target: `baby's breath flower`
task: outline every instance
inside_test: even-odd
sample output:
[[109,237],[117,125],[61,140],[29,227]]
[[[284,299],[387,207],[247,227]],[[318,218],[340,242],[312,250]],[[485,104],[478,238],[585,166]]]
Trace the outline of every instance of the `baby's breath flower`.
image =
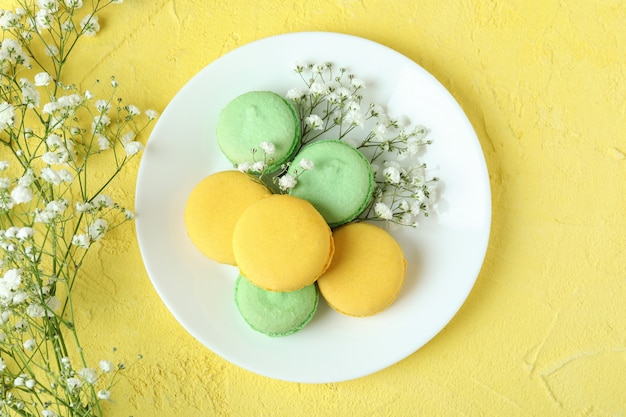
[[391,208],[385,203],[381,202],[379,202],[374,205],[374,210],[376,215],[380,218],[384,220],[392,220],[393,218],[393,212]]
[[279,178],[278,183],[279,188],[284,191],[287,191],[295,187],[297,183],[297,180],[292,176],[288,174],[285,174]]
[[83,5],[83,4],[82,0],[64,0],[65,4],[68,8],[72,8],[77,9],[81,8]]
[[78,371],[78,375],[86,382],[92,385],[96,383],[98,379],[98,376],[96,370],[92,368],[84,368]]
[[245,161],[245,162],[238,164],[236,167],[238,171],[245,173],[249,172],[252,168],[252,163],[248,161]]
[[264,151],[266,155],[272,155],[274,154],[276,149],[274,144],[270,142],[261,142],[259,146]]
[[107,373],[112,372],[115,368],[114,364],[110,361],[106,360],[102,360],[99,362],[99,366],[102,371],[102,372]]
[[135,116],[141,114],[141,113],[138,107],[134,105],[128,105],[130,106],[126,106],[126,109],[131,116]]
[[89,226],[88,231],[89,238],[93,241],[97,241],[101,239],[105,234],[108,228],[108,224],[106,220],[101,218],[96,220]]
[[10,195],[12,200],[14,204],[19,204],[26,203],[30,202],[33,198],[33,192],[29,187],[25,186],[18,185],[12,190]]
[[109,101],[101,99],[95,101],[94,105],[97,110],[102,113],[107,113],[110,109],[111,105]]
[[2,102],[0,105],[0,130],[4,130],[8,127],[13,126],[15,117],[15,111],[14,107],[10,104],[6,102]]
[[71,241],[72,245],[76,246],[80,248],[85,249],[89,248],[90,244],[90,238],[85,234],[76,234],[78,235],[74,235]]
[[294,101],[299,100],[305,97],[306,93],[302,89],[298,88],[294,88],[289,90],[286,94],[286,98]]
[[82,385],[82,383],[79,378],[73,377],[71,377],[66,379],[66,384],[67,388],[71,391],[75,391],[79,389]]
[[313,161],[304,158],[300,160],[299,165],[303,170],[310,170],[314,168],[314,164]]
[[258,172],[263,172],[264,168],[265,170],[266,165],[265,161],[256,161],[250,166],[251,171]]
[[313,130],[323,130],[323,120],[319,116],[315,114],[311,114],[304,119],[305,123]]
[[99,20],[97,15],[90,14],[90,15],[85,16],[81,22],[80,21],[80,26],[86,36],[94,36],[100,29]]
[[392,184],[399,184],[400,182],[400,175],[401,175],[400,171],[397,167],[393,166],[388,166],[383,170],[383,174],[385,181],[386,182]]
[[124,148],[127,156],[132,156],[138,153],[143,149],[143,145],[139,142],[135,141],[133,141],[124,145]]
[[150,109],[149,109],[145,111],[145,115],[147,116],[149,120],[153,120],[157,118],[158,116],[158,112],[154,110]]
[[97,397],[102,400],[109,400],[111,395],[109,390],[99,390],[97,393]]

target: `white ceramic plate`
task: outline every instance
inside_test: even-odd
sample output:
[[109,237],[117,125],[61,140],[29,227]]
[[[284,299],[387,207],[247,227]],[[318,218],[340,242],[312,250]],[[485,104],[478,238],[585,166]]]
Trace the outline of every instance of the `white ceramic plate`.
[[[432,339],[456,314],[471,290],[481,267],[487,247],[491,218],[490,190],[485,160],[475,133],[459,105],[438,81],[414,62],[387,47],[361,38],[334,33],[304,32],[277,36],[257,41],[236,49],[207,66],[186,84],[166,108],[154,128],[141,161],[136,194],[136,225],[141,252],[152,283],[165,304],[184,328],[205,346],[232,363],[255,373],[281,380],[312,383],[338,382],[367,375],[387,367],[410,355]],[[405,115],[413,122],[428,126],[433,142],[423,158],[441,179],[443,188],[438,214],[421,222],[421,228],[392,232],[403,246],[408,262],[406,282],[398,299],[388,310],[369,318],[350,318],[335,312],[322,301],[312,322],[300,332],[284,338],[271,338],[251,330],[240,317],[233,302],[233,284],[238,272],[234,267],[219,265],[203,257],[187,238],[183,217],[186,198],[196,183],[210,173],[232,168],[218,150],[214,131],[219,111],[234,97],[250,90],[271,90],[284,95],[289,88],[304,86],[291,67],[298,61],[316,63],[332,62],[347,68],[367,84],[365,93],[395,116]]]

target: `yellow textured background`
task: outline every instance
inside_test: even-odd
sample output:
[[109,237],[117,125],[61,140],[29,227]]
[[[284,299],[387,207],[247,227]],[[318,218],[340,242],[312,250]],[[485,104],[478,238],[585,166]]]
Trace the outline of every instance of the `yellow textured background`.
[[[258,376],[232,365],[199,344],[176,322],[157,296],[144,269],[132,224],[112,232],[91,259],[77,294],[81,334],[93,358],[105,357],[114,345],[120,358],[144,357],[112,391],[115,402],[106,407],[110,416],[469,416],[539,416],[626,416],[626,4],[623,0],[453,0],[449,1],[325,0],[252,1],[248,0],[128,0],[103,14],[101,34],[82,43],[72,72],[86,85],[114,74],[120,81],[123,98],[141,108],[163,110],[177,91],[199,70],[232,49],[266,36],[297,31],[317,30],[347,33],[371,39],[405,54],[437,77],[461,104],[477,132],[487,160],[493,195],[493,225],[486,260],[471,296],[451,323],[425,347],[396,365],[365,378],[336,384],[307,385],[277,381]],[[116,184],[115,196],[132,207],[138,164],[133,165]],[[10,7],[15,3],[4,0],[0,5]]]

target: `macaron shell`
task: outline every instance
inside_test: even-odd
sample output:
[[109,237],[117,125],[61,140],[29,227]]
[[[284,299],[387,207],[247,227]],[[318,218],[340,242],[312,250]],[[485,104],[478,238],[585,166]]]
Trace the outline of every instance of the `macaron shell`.
[[[268,91],[251,91],[236,97],[225,106],[220,113],[216,129],[216,134],[219,147],[228,160],[236,165],[246,162],[263,161],[265,156],[259,146],[262,142],[271,142],[275,147],[275,153],[267,157],[272,159],[271,164],[268,160],[267,172],[274,172],[293,156],[300,144],[301,131],[299,119],[293,105],[276,93]],[[253,155],[252,149],[257,149],[258,155]]]
[[185,224],[188,236],[198,250],[211,259],[223,264],[236,265],[232,244],[233,231],[241,213],[253,203],[272,194],[267,188],[251,176],[238,171],[231,170],[218,172],[210,175],[201,180],[192,190],[186,202],[184,214]]
[[[351,221],[364,211],[371,201],[375,183],[371,165],[361,152],[352,146],[340,140],[320,140],[304,146],[297,154],[288,171],[294,177],[297,170],[300,174],[296,186],[289,191],[290,195],[305,199],[313,205],[333,228]],[[303,158],[314,162],[314,168],[309,171],[303,171],[298,164]]]
[[376,225],[361,222],[348,224],[336,229],[333,234],[335,246],[335,253],[330,267],[317,281],[320,293],[332,308],[346,315],[360,317],[371,316],[389,307],[397,297],[403,284],[406,272],[406,261],[401,247],[389,233]]
[[314,316],[318,306],[319,298],[319,293],[315,284],[309,285],[299,290],[287,292],[278,292],[265,290],[251,283],[240,274],[235,283],[235,303],[241,315],[251,328],[255,330],[273,337],[290,335],[300,330],[308,324]]
[[233,236],[233,249],[236,262],[241,274],[253,283],[262,288],[275,291],[294,291],[311,284],[328,268],[334,252],[334,245],[331,231],[324,219],[311,204],[304,200],[287,195],[274,194],[254,203],[243,212],[236,225]]

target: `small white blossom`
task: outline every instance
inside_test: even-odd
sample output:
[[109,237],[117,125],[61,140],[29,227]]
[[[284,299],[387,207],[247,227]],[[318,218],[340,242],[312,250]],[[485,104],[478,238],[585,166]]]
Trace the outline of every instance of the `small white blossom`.
[[40,318],[46,316],[46,312],[44,307],[37,303],[30,303],[26,310],[27,315],[33,318]]
[[4,160],[0,161],[0,171],[3,171],[7,169],[10,165],[8,161]]
[[284,191],[289,190],[295,187],[297,183],[297,180],[292,176],[288,174],[284,174],[286,175],[281,176],[278,181],[279,188]]
[[13,295],[12,300],[13,304],[18,305],[22,303],[28,299],[29,297],[27,293],[22,291],[18,291],[20,292],[17,292]]
[[0,27],[5,30],[16,28],[20,19],[18,15],[10,11],[5,11],[0,17]]
[[154,110],[150,109],[146,109],[145,113],[149,120],[153,120],[157,118],[158,116],[158,112]]
[[26,104],[27,108],[32,108],[39,107],[40,99],[40,94],[38,90],[26,79],[20,80],[20,84],[22,88],[23,104]]
[[[35,23],[38,30],[41,33],[42,30],[50,28],[53,18],[51,13],[47,10],[42,9],[37,12],[35,16]],[[52,47],[52,45],[48,45],[48,47]]]
[[374,210],[376,215],[380,218],[386,220],[392,220],[393,216],[393,212],[391,208],[386,204],[382,202],[379,202],[374,205]]
[[106,360],[102,360],[99,362],[99,366],[103,373],[108,373],[114,370],[114,364],[110,361]]
[[33,195],[32,190],[28,187],[19,185],[11,191],[11,198],[14,203],[15,204],[28,203],[33,199]]
[[143,148],[143,144],[137,141],[132,141],[124,145],[124,149],[127,156],[132,156],[140,152]]
[[23,227],[18,230],[18,231],[16,235],[17,238],[22,241],[32,238],[34,235],[34,229],[30,227]]
[[22,281],[21,273],[22,273],[21,269],[13,268],[6,271],[2,279],[3,284],[5,285],[8,290],[14,291],[18,289]]
[[51,12],[57,12],[58,10],[58,0],[38,0],[37,3],[39,8],[45,10],[47,10]]
[[109,149],[110,149],[111,145],[110,141],[106,136],[102,135],[96,135],[99,149],[102,151]]
[[23,375],[19,375],[21,376],[16,377],[13,382],[13,385],[16,387],[24,386],[25,381],[25,377]]
[[31,389],[32,389],[36,386],[36,382],[33,378],[26,380],[25,383],[26,388]]
[[93,201],[93,205],[94,205],[101,208],[108,208],[113,207],[115,203],[113,199],[108,195],[104,194],[99,194]]
[[52,410],[49,409],[45,409],[41,411],[41,413],[42,417],[59,417],[57,413]]
[[79,235],[74,235],[71,242],[75,246],[76,246],[80,248],[87,249],[90,245],[90,241],[89,237],[85,234],[77,234]]
[[237,165],[236,168],[241,172],[246,173],[250,171],[252,166],[253,165],[249,162],[247,161]]
[[383,171],[383,175],[384,179],[387,183],[394,184],[398,184],[400,183],[401,175],[400,171],[397,167],[393,166],[387,166]]
[[312,170],[314,167],[314,162],[310,160],[304,158],[300,160],[299,165],[302,169],[307,170]]
[[315,114],[311,114],[305,118],[305,124],[312,128],[314,130],[323,130],[323,120],[319,116]]
[[352,77],[350,81],[352,87],[353,87],[356,89],[360,89],[365,88],[365,83],[361,80],[357,78],[353,77]]
[[129,105],[125,107],[128,112],[131,116],[135,116],[140,114],[141,112],[137,106],[133,105]]
[[98,16],[90,14],[84,17],[80,24],[81,28],[86,36],[94,36],[100,29],[99,21],[98,20]]
[[41,72],[36,74],[34,78],[35,84],[37,86],[45,86],[49,85],[49,83],[53,81],[51,75],[46,72]]
[[105,400],[109,400],[110,398],[110,391],[106,390],[99,390],[97,393],[97,395],[98,399]]
[[101,99],[96,101],[95,101],[94,105],[97,110],[102,113],[107,113],[110,109],[111,105],[109,101]]
[[85,212],[90,210],[94,208],[94,205],[88,202],[83,203],[79,202],[78,201],[75,205],[75,208],[77,212]]
[[96,370],[92,368],[84,368],[78,371],[78,375],[86,382],[93,385],[93,384],[97,382],[98,378],[98,376]]
[[59,174],[59,172],[49,167],[47,167],[42,169],[40,177],[45,181],[49,183],[54,185],[58,185],[62,183],[63,181],[62,177]]
[[6,368],[6,364],[4,360],[0,356],[0,372],[4,371]]
[[93,133],[103,133],[105,128],[105,127],[109,125],[111,121],[109,117],[107,115],[101,114],[95,116],[91,126],[92,132]]
[[65,5],[69,8],[73,8],[77,9],[82,7],[83,5],[83,4],[82,0],[65,0]]
[[74,109],[79,106],[82,102],[83,98],[80,95],[76,94],[70,94],[72,95],[67,95],[59,97],[58,100],[57,100],[60,106],[66,108],[70,109]]
[[264,161],[256,161],[258,162],[254,162],[251,166],[251,170],[254,172],[261,172],[265,169],[266,165]]
[[96,241],[100,240],[106,232],[108,227],[108,223],[103,219],[96,219],[88,228],[88,234],[91,240]]
[[259,146],[265,153],[265,154],[270,155],[274,154],[276,149],[274,144],[270,142],[264,141],[265,142],[261,142]]
[[53,114],[61,108],[60,104],[58,102],[54,101],[52,102],[46,103],[43,107],[42,111],[44,114],[48,114],[52,115]]
[[82,384],[82,383],[79,378],[73,377],[69,377],[71,378],[67,378],[65,382],[66,382],[67,388],[71,391],[73,391],[80,388]]
[[4,130],[8,127],[13,126],[14,122],[15,115],[15,111],[14,107],[10,104],[6,102],[2,102],[0,105],[0,130]]
[[293,88],[289,90],[288,90],[286,94],[286,98],[290,100],[298,100],[303,98],[307,95],[306,94],[303,89],[297,88]]

